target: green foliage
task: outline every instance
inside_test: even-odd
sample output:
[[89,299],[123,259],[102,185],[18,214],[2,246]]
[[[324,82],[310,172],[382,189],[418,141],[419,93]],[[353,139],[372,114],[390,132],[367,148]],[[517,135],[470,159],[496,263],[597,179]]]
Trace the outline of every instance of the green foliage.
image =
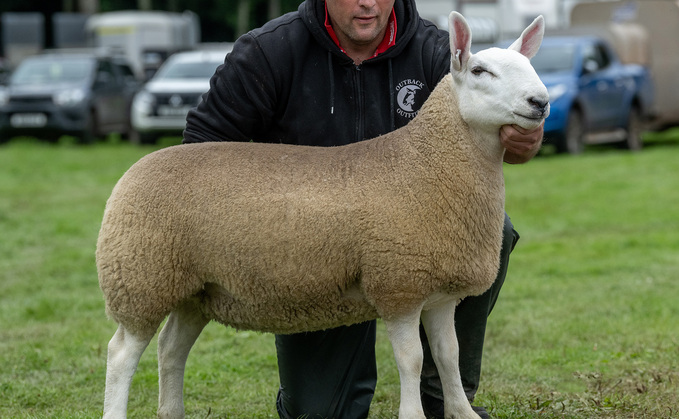
[[679,285],[675,279],[679,273],[679,219],[676,212],[679,200],[676,158],[679,154],[675,142],[654,142],[641,153],[615,152],[605,147],[575,158],[567,156],[539,158],[527,165],[506,168],[507,210],[522,236],[512,258],[508,280],[490,322],[483,381],[479,402],[493,406],[496,417],[679,417],[678,381],[679,344],[676,325],[679,309],[674,302],[679,296]]
[[[544,156],[522,166],[506,166],[507,210],[522,238],[514,251],[506,284],[490,320],[481,388],[476,403],[487,406],[495,418],[679,418],[679,341],[677,335],[679,284],[679,218],[678,135],[633,154],[602,147],[578,156]],[[115,182],[131,164],[154,149],[134,146],[114,140],[86,147],[63,143],[55,145],[18,139],[0,147],[0,403],[0,417],[36,418],[59,417],[92,418],[101,416],[107,344],[116,326],[105,318],[94,262],[94,248],[105,202]],[[187,417],[277,418],[274,405],[278,383],[274,345],[272,335],[236,331],[210,323],[194,348],[187,364],[185,395]],[[384,329],[380,323],[377,345],[379,380],[370,418],[396,418],[398,402],[398,377]],[[157,404],[155,339],[144,355],[131,388],[130,417],[153,417]]]
[[[192,11],[198,15],[201,25],[201,41],[206,42],[228,42],[236,40],[237,14],[240,0],[223,0],[219,1],[209,0],[172,0],[166,1],[154,0],[150,2],[152,10],[162,10],[175,12]],[[64,3],[60,2],[37,0],[3,0],[0,4],[0,12],[42,12],[48,22],[54,12],[73,12],[78,10],[66,10],[65,7],[78,8],[77,2]],[[245,0],[250,10],[248,24],[250,29],[263,25],[269,18],[269,3],[278,3],[281,14],[296,10],[301,0]],[[99,11],[104,12],[138,9],[140,2],[136,0],[99,0]],[[45,28],[47,45],[51,47],[51,24]]]

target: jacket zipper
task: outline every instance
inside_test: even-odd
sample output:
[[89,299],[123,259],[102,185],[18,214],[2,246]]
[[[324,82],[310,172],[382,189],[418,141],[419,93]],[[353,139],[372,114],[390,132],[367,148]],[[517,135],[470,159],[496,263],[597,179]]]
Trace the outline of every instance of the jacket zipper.
[[364,115],[365,113],[363,108],[364,106],[364,93],[362,87],[362,77],[360,65],[354,67],[354,80],[356,103],[356,141],[362,141],[364,138]]

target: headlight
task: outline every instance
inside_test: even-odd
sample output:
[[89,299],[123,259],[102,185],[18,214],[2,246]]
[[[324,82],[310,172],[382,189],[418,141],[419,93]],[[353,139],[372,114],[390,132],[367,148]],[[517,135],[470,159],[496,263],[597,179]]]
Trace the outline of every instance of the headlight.
[[558,84],[552,86],[548,88],[549,99],[551,103],[555,102],[556,100],[566,93],[568,89],[566,84]]
[[146,90],[142,90],[135,95],[132,106],[134,112],[143,114],[148,115],[152,113],[156,100],[154,95]]
[[82,89],[70,89],[57,92],[53,96],[53,101],[56,105],[63,106],[73,106],[78,104],[85,100],[86,96],[86,92]]

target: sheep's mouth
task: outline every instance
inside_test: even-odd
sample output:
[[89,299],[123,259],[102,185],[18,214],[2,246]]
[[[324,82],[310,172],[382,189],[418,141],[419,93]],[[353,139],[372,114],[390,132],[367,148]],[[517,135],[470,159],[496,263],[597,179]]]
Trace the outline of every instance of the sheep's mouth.
[[518,125],[525,129],[534,129],[538,127],[543,122],[546,117],[546,115],[539,116],[535,113],[531,113],[530,115],[526,115],[518,113],[515,113],[518,119],[516,123]]
[[519,113],[513,113],[516,115],[521,118],[523,118],[534,122],[541,121],[544,119],[546,119],[549,114],[549,110],[542,112],[533,112],[529,115],[527,115]]

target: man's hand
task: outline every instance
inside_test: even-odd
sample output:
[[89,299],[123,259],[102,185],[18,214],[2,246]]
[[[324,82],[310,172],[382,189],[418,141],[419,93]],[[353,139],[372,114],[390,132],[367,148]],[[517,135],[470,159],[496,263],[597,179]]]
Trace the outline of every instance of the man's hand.
[[506,150],[504,157],[505,162],[511,164],[519,164],[527,162],[537,154],[542,144],[544,132],[544,121],[539,127],[533,130],[526,130],[517,125],[505,125],[500,128],[500,140]]

